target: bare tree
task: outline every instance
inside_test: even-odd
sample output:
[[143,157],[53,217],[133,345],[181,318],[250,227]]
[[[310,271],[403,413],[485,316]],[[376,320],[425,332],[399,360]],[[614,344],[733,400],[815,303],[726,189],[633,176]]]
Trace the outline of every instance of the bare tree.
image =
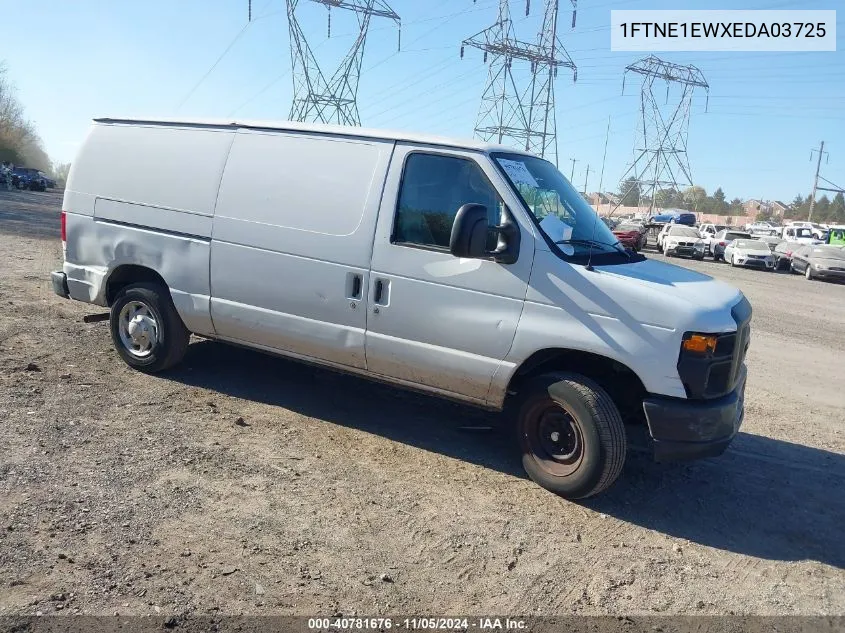
[[51,163],[43,147],[42,141],[38,136],[33,123],[25,119],[23,107],[16,96],[14,87],[7,78],[7,69],[4,63],[0,62],[0,161],[7,161],[17,164],[22,164],[46,171],[51,171]]

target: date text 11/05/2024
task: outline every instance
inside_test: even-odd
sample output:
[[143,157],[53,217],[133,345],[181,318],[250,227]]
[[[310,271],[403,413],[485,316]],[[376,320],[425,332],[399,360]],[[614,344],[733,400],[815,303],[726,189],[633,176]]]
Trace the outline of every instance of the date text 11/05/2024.
[[388,630],[392,629],[405,630],[440,630],[465,631],[474,629],[481,630],[526,630],[526,622],[521,619],[494,617],[476,617],[472,618],[462,617],[423,617],[399,618],[367,617],[355,618],[348,617],[318,618],[309,618],[307,625],[309,630],[318,631]]

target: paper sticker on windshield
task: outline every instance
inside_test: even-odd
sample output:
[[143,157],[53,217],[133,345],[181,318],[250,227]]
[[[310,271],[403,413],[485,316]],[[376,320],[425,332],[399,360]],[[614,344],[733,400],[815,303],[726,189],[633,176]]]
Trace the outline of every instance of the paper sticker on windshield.
[[573,231],[573,227],[563,222],[555,215],[549,213],[540,223],[540,227],[552,241],[556,243],[571,239]]
[[499,163],[503,168],[514,183],[515,184],[525,184],[534,187],[538,187],[538,184],[523,162],[515,161],[504,159],[498,159]]

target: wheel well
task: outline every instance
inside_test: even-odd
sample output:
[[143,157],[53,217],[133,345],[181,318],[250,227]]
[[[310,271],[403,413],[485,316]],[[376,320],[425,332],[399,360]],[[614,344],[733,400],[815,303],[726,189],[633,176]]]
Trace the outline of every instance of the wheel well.
[[106,287],[106,297],[107,305],[111,306],[118,293],[125,287],[131,284],[141,282],[147,282],[160,284],[166,288],[168,287],[166,283],[159,273],[149,268],[143,266],[126,264],[119,266],[109,275]]
[[606,390],[613,400],[626,422],[645,422],[642,404],[647,392],[642,382],[633,370],[618,361],[596,354],[577,350],[559,349],[546,349],[536,352],[524,361],[511,378],[508,388],[508,394],[518,393],[521,385],[529,379],[539,375],[559,371],[566,371],[580,374],[593,380]]

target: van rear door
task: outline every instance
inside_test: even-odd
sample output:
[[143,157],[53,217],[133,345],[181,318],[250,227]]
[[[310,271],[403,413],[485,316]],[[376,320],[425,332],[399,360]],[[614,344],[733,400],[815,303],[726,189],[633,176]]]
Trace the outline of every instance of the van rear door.
[[515,203],[499,174],[484,155],[468,151],[424,148],[397,143],[385,186],[373,250],[366,343],[368,369],[373,373],[433,388],[469,400],[487,402],[492,377],[511,347],[520,317],[534,254],[533,233],[520,219],[521,245],[518,260],[509,266],[485,259],[457,259],[450,254],[448,246],[454,217],[464,203],[480,203],[487,207],[491,226],[499,223],[503,200],[498,191],[507,191],[505,200]]

